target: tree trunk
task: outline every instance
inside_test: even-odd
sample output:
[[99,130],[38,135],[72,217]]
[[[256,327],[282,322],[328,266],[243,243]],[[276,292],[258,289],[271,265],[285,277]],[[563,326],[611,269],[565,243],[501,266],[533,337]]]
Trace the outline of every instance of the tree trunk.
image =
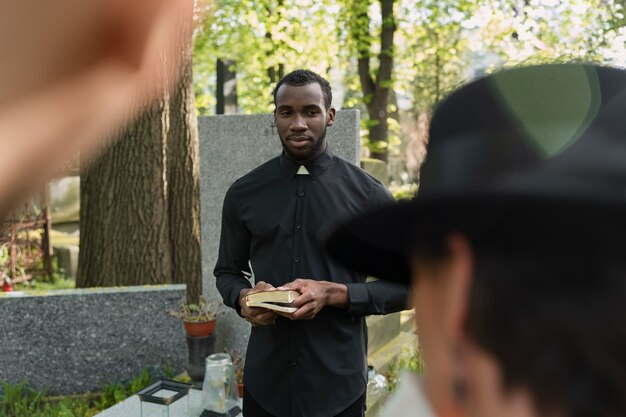
[[81,197],[79,270],[76,287],[110,286],[174,283],[187,283],[189,301],[197,300],[201,291],[200,227],[199,194],[199,148],[196,116],[194,106],[190,48],[183,48],[185,66],[182,75],[173,92],[152,105],[119,135],[118,139],[81,174]]
[[187,298],[189,302],[197,302],[202,290],[200,227],[200,195],[199,142],[193,85],[191,48],[187,48],[183,62],[185,66],[170,103],[170,128],[168,132],[167,175],[170,239],[172,259],[172,282],[187,283]]
[[80,191],[80,245],[77,287],[112,286],[168,283],[172,281],[173,270],[169,228],[168,200],[165,174],[167,134],[169,127],[169,102],[166,97],[148,107],[112,144],[108,149],[82,172]]
[[238,114],[237,84],[236,73],[229,68],[234,65],[233,61],[217,59],[216,68],[216,114]]

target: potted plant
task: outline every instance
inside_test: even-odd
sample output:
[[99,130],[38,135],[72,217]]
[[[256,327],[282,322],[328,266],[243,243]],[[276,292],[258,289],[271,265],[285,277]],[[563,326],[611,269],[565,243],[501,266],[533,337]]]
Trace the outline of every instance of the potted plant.
[[216,307],[212,304],[206,301],[204,297],[200,296],[198,303],[187,303],[183,300],[178,310],[170,310],[169,313],[172,317],[178,318],[182,320],[187,335],[194,337],[205,337],[211,335],[215,330],[218,312]]

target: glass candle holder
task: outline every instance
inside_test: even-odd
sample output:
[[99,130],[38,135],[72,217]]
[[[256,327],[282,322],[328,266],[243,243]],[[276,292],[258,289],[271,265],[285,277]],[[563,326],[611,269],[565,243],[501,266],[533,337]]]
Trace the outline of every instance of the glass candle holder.
[[205,363],[206,369],[203,384],[202,402],[205,409],[219,415],[228,415],[230,411],[238,407],[238,395],[233,363],[230,355],[223,353],[217,353],[207,356]]

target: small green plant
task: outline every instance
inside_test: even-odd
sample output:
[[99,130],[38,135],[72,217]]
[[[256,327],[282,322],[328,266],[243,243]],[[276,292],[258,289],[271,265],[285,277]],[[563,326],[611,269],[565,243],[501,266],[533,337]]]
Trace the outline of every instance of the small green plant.
[[27,386],[25,382],[14,384],[14,385],[2,383],[3,396],[0,400],[0,415],[7,415],[12,417],[25,416],[42,408],[42,400],[46,391],[38,392]]
[[388,391],[394,391],[397,385],[399,376],[402,371],[407,370],[419,374],[423,373],[423,359],[419,350],[415,348],[407,348],[404,352],[390,368],[386,375],[388,383]]
[[217,306],[212,303],[207,302],[203,296],[201,295],[197,304],[193,303],[187,304],[184,299],[181,303],[179,310],[170,310],[168,315],[190,322],[198,322],[211,321],[217,318],[218,311]]
[[104,387],[100,399],[96,401],[96,404],[99,409],[103,410],[112,406],[124,400],[130,396],[136,393],[153,382],[153,379],[147,369],[143,369],[141,373],[137,377],[133,378],[130,382],[124,385],[119,383],[110,384]]

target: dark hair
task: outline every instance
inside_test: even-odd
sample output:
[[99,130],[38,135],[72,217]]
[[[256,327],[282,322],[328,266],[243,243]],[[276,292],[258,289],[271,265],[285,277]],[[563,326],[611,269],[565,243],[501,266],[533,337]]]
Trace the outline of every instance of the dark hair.
[[557,411],[569,417],[609,417],[626,415],[626,264],[625,260],[609,259],[598,253],[564,255],[546,249],[504,253],[496,249],[476,251],[476,267],[468,305],[465,328],[469,337],[495,357],[502,370],[504,388],[508,390],[522,387],[529,391],[542,416]]
[[[609,417],[626,415],[626,259],[620,249],[625,247],[621,224],[585,221],[576,224],[571,219],[555,220],[533,227],[531,217],[524,219],[518,213],[492,224],[488,231],[469,228],[461,232],[469,239],[475,258],[475,266],[464,326],[468,337],[492,355],[501,368],[504,389],[523,388],[529,391],[540,414],[547,415],[555,411],[570,417]],[[447,229],[430,235],[418,244],[416,251],[419,260],[435,262],[448,255],[444,238],[451,232]]]
[[304,86],[315,83],[319,84],[323,94],[325,107],[327,111],[331,106],[332,100],[332,92],[331,87],[328,81],[319,75],[309,70],[297,69],[283,77],[277,84],[273,92],[274,102],[275,106],[278,89],[284,84],[295,86]]

